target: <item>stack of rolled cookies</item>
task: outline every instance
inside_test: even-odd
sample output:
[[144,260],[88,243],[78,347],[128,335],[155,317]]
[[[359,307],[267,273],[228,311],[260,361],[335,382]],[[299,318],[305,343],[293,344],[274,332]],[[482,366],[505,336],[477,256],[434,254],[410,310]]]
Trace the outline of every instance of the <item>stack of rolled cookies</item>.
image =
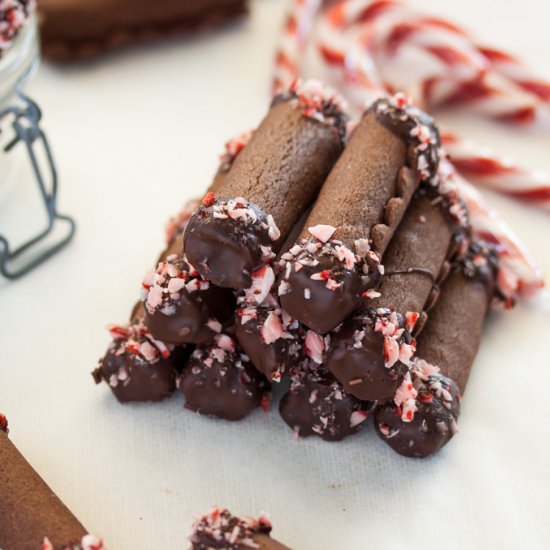
[[167,249],[162,253],[156,268],[143,278],[141,302],[134,308],[129,325],[110,327],[113,341],[94,374],[97,383],[104,379],[121,402],[162,400],[179,387],[190,410],[214,417],[237,421],[259,406],[268,409],[271,384],[287,380],[288,390],[280,401],[280,414],[297,436],[316,435],[333,442],[358,432],[369,415],[374,417],[378,434],[396,451],[406,456],[427,456],[445,444],[457,430],[458,402],[479,344],[483,321],[495,292],[498,257],[488,244],[471,241],[467,209],[456,195],[441,156],[438,130],[432,118],[418,109],[402,94],[377,100],[354,126],[348,122],[343,101],[320,83],[298,82],[276,96],[259,128],[228,142],[218,174],[202,200],[191,204],[169,224]]

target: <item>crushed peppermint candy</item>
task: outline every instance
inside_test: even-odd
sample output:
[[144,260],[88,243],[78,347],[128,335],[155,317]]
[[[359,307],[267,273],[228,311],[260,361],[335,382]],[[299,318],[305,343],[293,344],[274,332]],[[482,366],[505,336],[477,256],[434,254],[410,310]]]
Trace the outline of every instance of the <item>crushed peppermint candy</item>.
[[322,364],[323,360],[323,355],[325,351],[325,338],[322,336],[311,330],[308,330],[306,334],[304,346],[305,346],[305,351],[307,356],[311,359],[317,364]]
[[104,544],[102,540],[98,537],[94,535],[88,534],[82,537],[80,543],[71,543],[55,548],[51,542],[48,537],[44,537],[43,541],[41,546],[42,550],[105,550]]
[[345,113],[347,106],[345,100],[329,87],[317,80],[307,80],[295,79],[292,83],[287,91],[282,91],[274,100],[275,103],[290,97],[290,102],[293,107],[301,111],[304,116],[317,121],[324,125],[331,126],[337,129],[342,141],[345,139],[347,128],[347,117]]
[[257,520],[245,516],[241,517],[233,516],[229,510],[216,506],[205,515],[197,517],[192,527],[193,532],[188,540],[193,544],[193,548],[222,548],[230,550],[237,550],[241,548],[260,548],[254,540],[254,535],[259,533],[269,535],[272,529],[271,522],[266,514],[262,513]]
[[199,291],[209,290],[210,284],[182,258],[174,254],[167,257],[165,261],[160,262],[155,270],[148,272],[142,280],[141,300],[150,315],[154,315],[158,311],[168,316],[176,314],[183,292],[190,294]]
[[239,154],[249,142],[253,134],[253,130],[249,130],[235,136],[226,142],[224,147],[224,151],[220,156],[220,167],[217,173],[224,173],[228,171]]
[[[278,265],[282,274],[278,287],[278,295],[282,296],[292,290],[288,280],[293,272],[297,272],[306,267],[313,272],[310,276],[311,280],[322,282],[327,289],[334,291],[342,288],[344,284],[344,279],[358,268],[363,282],[368,283],[370,271],[375,269],[379,274],[380,259],[371,249],[367,239],[359,239],[355,241],[355,253],[338,240],[333,238],[337,228],[327,225],[317,225],[307,228],[312,238],[299,241],[281,255]],[[310,289],[304,288],[304,299],[310,299],[311,295]]]
[[3,414],[0,413],[0,430],[6,433],[8,433],[8,422],[7,417]]
[[260,305],[268,296],[275,281],[275,276],[273,268],[268,265],[264,265],[251,274],[251,286],[245,290],[244,298],[246,303]]
[[0,58],[3,52],[9,48],[21,30],[27,23],[32,14],[36,9],[36,0],[0,0]]
[[324,243],[328,242],[333,236],[337,229],[334,227],[329,225],[325,225],[319,224],[320,225],[313,226],[308,228],[308,232],[315,238],[321,242]]
[[[295,432],[295,436],[315,434],[327,440],[339,440],[360,430],[369,415],[371,407],[370,402],[364,402],[347,393],[342,386],[323,365],[316,364],[310,361],[305,361],[294,369],[291,375],[291,384],[289,392],[281,403],[281,413],[286,422],[292,421]],[[287,417],[287,409],[290,413],[298,403],[302,413],[297,416],[293,414]]]
[[433,203],[436,203],[438,197],[440,200],[440,206],[446,210],[453,221],[461,228],[465,229],[470,226],[470,216],[468,208],[463,200],[462,200],[458,191],[458,183],[456,179],[456,171],[443,151],[440,151],[440,160],[436,176],[432,182],[432,186],[436,189],[438,196]]
[[[416,413],[419,409],[420,405],[430,405],[436,398],[446,408],[452,412],[454,399],[451,387],[452,381],[441,374],[440,368],[427,362],[423,359],[416,357],[411,363],[409,372],[407,372],[401,384],[396,391],[394,398],[394,402],[402,421],[407,422],[411,422],[414,418]],[[451,429],[453,433],[457,430],[456,425],[456,418],[451,424]]]
[[192,353],[191,357],[198,360],[208,368],[213,367],[214,363],[218,364],[220,373],[224,375],[230,367],[243,368],[243,363],[249,363],[249,358],[243,353],[241,353],[234,338],[226,334],[221,333],[216,335],[213,342],[207,345],[197,347]]
[[410,372],[407,371],[400,385],[397,389],[394,398],[395,404],[400,408],[401,418],[404,422],[409,422],[413,420],[415,412],[417,411],[416,400],[418,393],[414,386],[411,377]]
[[132,355],[138,362],[153,364],[162,358],[166,359],[170,356],[173,346],[164,343],[154,338],[141,319],[138,321],[121,325],[113,324],[107,327],[112,339],[109,349],[116,357],[127,353]]
[[[390,368],[399,361],[405,365],[409,366],[416,350],[416,343],[414,339],[410,337],[410,332],[407,327],[407,323],[403,317],[395,311],[384,308],[379,308],[376,312],[376,316],[374,322],[374,331],[380,333],[384,339],[384,355],[385,367]],[[414,316],[414,312],[406,313],[411,320]]]
[[411,99],[399,92],[391,96],[379,99],[374,105],[377,115],[381,116],[387,125],[400,135],[406,141],[413,144],[417,162],[417,169],[421,181],[430,181],[434,178],[439,158],[440,140],[439,134],[432,118],[413,105]]

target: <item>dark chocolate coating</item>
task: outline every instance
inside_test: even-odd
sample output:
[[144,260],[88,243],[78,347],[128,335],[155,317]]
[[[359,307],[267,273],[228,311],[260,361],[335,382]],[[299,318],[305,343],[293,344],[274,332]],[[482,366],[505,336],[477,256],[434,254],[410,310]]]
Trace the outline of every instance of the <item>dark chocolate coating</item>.
[[221,287],[230,288],[248,288],[251,283],[251,273],[263,265],[267,261],[261,247],[271,248],[273,244],[267,232],[268,223],[266,214],[258,207],[252,204],[250,208],[257,218],[257,222],[247,226],[240,221],[235,221],[229,218],[221,219],[214,216],[218,201],[211,206],[202,205],[192,217],[187,227],[184,237],[184,251],[187,258],[205,279]]
[[305,332],[301,326],[295,322],[283,327],[285,335],[267,344],[262,334],[262,328],[270,314],[276,315],[280,323],[284,324],[280,308],[275,305],[254,308],[256,317],[247,321],[243,324],[242,310],[237,310],[234,328],[236,338],[243,350],[250,358],[253,365],[271,381],[278,381],[289,373],[289,369],[300,362],[305,358],[303,343]]
[[[320,263],[314,266],[304,264],[298,272],[294,268],[287,278],[283,272],[280,278],[289,284],[288,291],[280,297],[281,304],[287,312],[309,328],[320,334],[325,334],[337,326],[352,314],[364,300],[363,293],[366,289],[376,287],[380,279],[380,273],[377,264],[368,259],[369,265],[368,275],[363,276],[359,269],[347,270],[341,262],[331,254],[317,253],[314,258]],[[333,279],[342,285],[337,288],[331,289],[327,288],[325,280],[313,280],[311,276],[329,270]]]
[[[183,258],[172,255],[159,264],[154,274],[149,273],[146,277],[148,283],[144,291],[145,323],[155,338],[164,342],[173,344],[200,343],[210,342],[221,329],[220,323],[224,323],[232,319],[235,306],[235,298],[232,291],[221,288],[204,281],[187,263]],[[160,284],[163,294],[163,302],[154,308],[150,306],[148,297],[152,291],[153,282],[160,274],[164,282]],[[172,282],[180,283],[186,285],[172,294],[168,291]],[[187,285],[192,285],[192,290],[188,290]],[[171,269],[176,270],[171,272],[173,276],[169,275]],[[205,284],[207,288],[200,286]]]
[[403,422],[395,410],[395,406],[390,403],[377,408],[374,414],[375,427],[378,434],[390,447],[403,456],[418,458],[424,458],[436,452],[448,442],[456,432],[456,423],[460,410],[460,404],[458,387],[451,379],[444,379],[453,398],[451,408],[446,407],[442,400],[434,396],[429,391],[421,390],[420,399],[426,399],[427,403],[418,402],[418,408],[411,422]]
[[[431,199],[422,193],[417,193],[412,201],[383,258],[385,272],[378,289],[382,296],[368,301],[368,309],[347,320],[334,335],[326,359],[326,366],[344,386],[345,390],[360,399],[387,400],[392,398],[406,371],[405,366],[399,362],[388,370],[384,363],[383,335],[373,332],[372,315],[378,308],[393,308],[403,316],[408,312],[421,312],[440,277],[442,267],[448,255],[453,234],[453,229],[442,209],[431,204]],[[360,347],[356,346],[355,333],[361,330],[367,331]]]
[[[166,359],[160,355],[153,360],[148,360],[142,355],[136,352],[134,346],[127,347],[127,340],[121,339],[113,341],[98,367],[91,373],[97,385],[103,380],[107,383],[119,402],[146,401],[159,401],[171,395],[176,387],[176,372],[172,355]],[[139,343],[150,342],[147,338],[137,332],[132,331],[132,340]],[[173,357],[179,357],[178,353]]]
[[77,544],[88,531],[61,501],[15,447],[4,431],[0,430],[0,547],[6,550],[27,550],[41,547],[44,537],[48,537],[56,549],[62,547],[72,540]]
[[242,419],[255,409],[260,406],[262,399],[270,389],[270,383],[252,365],[246,356],[236,349],[233,351],[221,349],[217,344],[198,346],[191,356],[187,366],[183,371],[179,380],[179,386],[186,399],[186,408],[204,415],[234,421]]
[[191,543],[191,550],[210,550],[214,549],[233,550],[247,550],[254,548],[261,550],[291,550],[270,537],[271,524],[267,518],[261,517],[257,520],[247,517],[241,517],[233,516],[229,510],[216,507],[207,514],[198,518],[193,525],[193,532],[189,539]]
[[[325,361],[328,369],[339,381],[347,392],[359,399],[368,400],[387,400],[392,398],[406,371],[406,366],[399,361],[390,368],[385,367],[384,354],[384,340],[382,334],[374,331],[373,325],[368,318],[362,315],[347,321],[343,326],[332,338],[330,348]],[[359,347],[354,346],[356,332],[364,330],[365,334]]]
[[[330,225],[337,228],[334,236],[353,252],[356,239],[369,239],[375,253],[382,255],[401,221],[408,205],[423,176],[417,166],[420,155],[428,156],[431,178],[437,169],[437,148],[439,137],[432,119],[420,111],[414,111],[414,116],[406,114],[411,112],[392,107],[386,100],[379,100],[365,115],[353,132],[345,150],[331,172],[317,199],[301,233],[301,239],[310,239],[309,228],[319,225]],[[378,279],[375,265],[369,266],[369,277],[363,278],[360,264],[334,278],[344,285],[336,290],[327,287],[322,280],[311,280],[311,276],[322,268],[332,270],[337,262],[332,259],[329,263],[314,253],[313,257],[319,261],[319,265],[307,266],[281,275],[290,285],[290,290],[281,297],[282,306],[294,317],[316,332],[324,333],[335,328],[364,303],[363,292],[376,286]],[[426,151],[420,152],[419,141],[411,135],[411,128],[424,123],[434,137],[434,143],[428,146]],[[308,291],[312,299],[306,300]]]
[[222,324],[231,318],[235,307],[235,297],[229,290],[211,285],[207,290],[190,293],[182,292],[176,311],[173,315],[166,315],[158,310],[153,316],[145,310],[145,323],[153,335],[160,340],[173,344],[194,343],[198,344],[211,341],[216,333],[207,324],[209,319],[213,317],[218,319]]
[[[251,538],[256,545],[254,550],[292,550],[276,540],[265,534],[254,534]],[[207,540],[203,543],[192,543],[191,550],[208,550],[212,549],[235,550],[250,550],[251,546],[241,544],[228,546],[227,543],[220,543],[221,546],[214,542]]]
[[311,366],[299,367],[293,377],[293,381],[290,389],[280,401],[279,410],[284,421],[302,437],[316,435],[327,441],[339,441],[358,432],[362,427],[364,421],[367,417],[371,407],[371,403],[365,403],[346,393],[342,387],[323,366]]
[[270,240],[265,229],[259,224],[245,225],[241,222],[230,219],[212,218],[211,207],[203,206],[190,222],[185,235],[184,251],[189,260],[206,279],[220,286],[235,288],[247,288],[250,284],[250,273],[261,266],[264,261],[259,245],[271,246],[276,253],[300,216],[313,200],[342,149],[341,140],[336,129],[307,117],[288,100],[272,107],[244,149],[238,156],[216,193],[221,199],[243,197],[256,207],[259,220],[265,220],[266,215],[272,215],[282,235],[274,242]]
[[[494,289],[495,271],[495,261],[493,253],[474,244],[467,259],[454,269],[443,286],[440,297],[431,312],[429,320],[418,341],[417,355],[429,363],[440,368],[449,392],[453,397],[449,408],[436,394],[431,401],[422,402],[422,392],[417,400],[418,409],[412,422],[403,422],[392,404],[385,405],[375,412],[374,420],[378,433],[388,445],[404,456],[425,457],[435,452],[448,442],[456,432],[456,422],[459,412],[459,397],[464,392],[470,370],[479,346],[483,324]],[[486,258],[486,262],[478,262],[479,258]],[[421,383],[420,388],[426,387]]]

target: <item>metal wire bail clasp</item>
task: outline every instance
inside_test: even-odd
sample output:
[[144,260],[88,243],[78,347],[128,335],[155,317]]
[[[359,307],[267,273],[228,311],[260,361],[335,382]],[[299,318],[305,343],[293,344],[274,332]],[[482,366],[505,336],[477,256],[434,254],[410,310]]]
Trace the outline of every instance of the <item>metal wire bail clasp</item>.
[[[3,148],[7,154],[20,142],[24,142],[31,164],[33,173],[37,182],[46,211],[47,219],[46,228],[36,236],[11,251],[7,238],[0,234],[0,273],[8,279],[17,279],[36,267],[64,247],[72,239],[77,225],[71,217],[58,213],[57,206],[58,179],[55,165],[46,135],[40,127],[41,111],[37,104],[18,89],[15,94],[20,102],[20,106],[11,106],[0,112],[0,120],[6,117],[13,117],[12,126],[14,133],[14,138]],[[42,242],[51,234],[54,229],[56,221],[62,221],[67,227],[64,236],[49,245]],[[41,167],[36,154],[36,149],[41,146],[45,155],[44,171]],[[28,259],[24,260],[24,253],[28,254]],[[17,267],[13,267],[17,260]]]

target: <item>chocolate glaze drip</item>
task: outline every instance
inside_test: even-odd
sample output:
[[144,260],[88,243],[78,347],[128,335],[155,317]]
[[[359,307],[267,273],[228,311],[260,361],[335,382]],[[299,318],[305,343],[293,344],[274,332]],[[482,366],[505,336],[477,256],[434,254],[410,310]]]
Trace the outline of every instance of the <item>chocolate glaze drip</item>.
[[126,332],[115,337],[105,355],[100,361],[99,366],[93,371],[92,375],[97,385],[103,380],[107,383],[115,396],[120,403],[135,401],[158,401],[170,396],[176,388],[176,376],[175,363],[180,361],[185,352],[181,351],[174,355],[165,346],[161,350],[156,347],[157,344],[140,320],[125,327],[120,327]]
[[201,414],[233,421],[242,419],[260,405],[264,397],[270,389],[270,384],[251,364],[249,358],[238,349],[234,340],[229,336],[223,334],[217,336],[214,343],[207,345],[201,345],[196,348],[181,375],[179,381],[179,386],[186,399],[185,407]]
[[[235,160],[231,169],[225,176],[216,194],[220,198],[207,201],[191,219],[185,234],[184,251],[190,262],[206,279],[220,286],[243,289],[251,284],[251,273],[271,258],[271,252],[276,253],[302,213],[313,200],[342,149],[341,140],[333,125],[314,120],[289,98],[273,106],[246,146]],[[249,216],[231,214],[227,216],[225,207],[229,200],[238,198],[252,211]],[[224,210],[220,218],[220,207]]]
[[333,376],[321,365],[316,365],[310,361],[306,361],[296,368],[292,376],[292,381],[290,389],[280,402],[279,410],[282,418],[301,437],[316,435],[327,441],[339,441],[350,435],[357,433],[362,427],[370,411],[372,404],[363,402],[348,394]]

